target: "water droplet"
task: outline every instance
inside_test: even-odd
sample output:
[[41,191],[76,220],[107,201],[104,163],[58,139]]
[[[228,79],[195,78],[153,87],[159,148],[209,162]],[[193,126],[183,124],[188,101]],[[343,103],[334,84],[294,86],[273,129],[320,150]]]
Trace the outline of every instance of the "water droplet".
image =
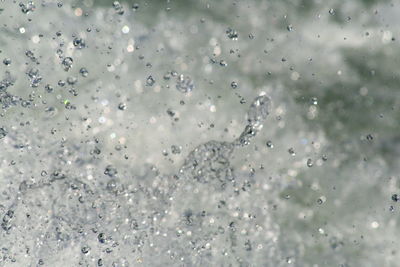
[[272,141],[268,141],[267,140],[266,145],[268,148],[273,148],[274,147]]
[[27,14],[34,11],[36,7],[35,6],[33,2],[34,1],[28,1],[28,3],[26,4],[20,3],[19,6],[21,7],[21,11],[25,14]]
[[366,137],[368,141],[372,141],[373,140],[373,136],[370,134],[369,133]]
[[9,133],[4,129],[6,128],[0,127],[0,139],[2,139]]
[[53,92],[54,90],[54,89],[51,85],[47,84],[45,87],[45,90],[49,93]]
[[238,34],[234,29],[228,28],[226,31],[226,33],[229,39],[233,40],[237,40],[238,38]]
[[39,74],[39,70],[35,68],[31,68],[27,73],[28,76],[30,80],[30,86],[35,88],[36,86],[37,88],[42,79],[41,75]]
[[10,58],[6,58],[3,60],[3,64],[7,66],[11,65],[11,61],[12,62]]
[[90,251],[90,247],[89,246],[85,246],[81,248],[81,252],[84,254],[88,254]]
[[78,81],[76,77],[73,77],[71,76],[67,78],[67,82],[69,85],[73,85],[77,83],[77,81]]
[[169,116],[171,117],[175,116],[175,112],[173,110],[169,109],[166,110],[168,111],[166,111]]
[[59,80],[57,84],[61,87],[64,87],[66,83],[64,80]]
[[69,71],[72,66],[73,62],[73,59],[70,57],[65,57],[62,61],[62,65],[65,71]]
[[121,110],[125,110],[126,108],[126,104],[125,103],[121,103],[118,105],[118,109]]
[[221,65],[219,66],[226,67],[228,65],[226,61],[225,60],[221,60],[219,64]]
[[183,75],[179,75],[179,76],[177,79],[176,89],[181,92],[183,93],[187,93],[192,91],[195,88],[194,83],[191,78],[187,76],[185,78]]
[[181,147],[176,145],[172,145],[171,148],[171,152],[174,154],[180,154],[181,152],[182,147],[181,149]]
[[82,67],[79,72],[80,72],[81,76],[83,77],[87,77],[88,75],[88,70],[86,68]]
[[114,9],[118,15],[122,15],[124,14],[124,10],[122,5],[119,3],[121,2],[115,1],[114,0],[113,5]]
[[310,159],[307,159],[307,167],[312,167],[313,166],[313,162],[312,159],[308,158]]
[[108,165],[105,170],[104,173],[106,175],[110,177],[112,177],[116,176],[116,175],[118,172],[116,168],[111,165]]
[[252,103],[247,114],[248,125],[252,126],[254,128],[259,128],[261,127],[263,122],[266,118],[270,112],[271,106],[271,102],[270,98],[265,95],[261,95],[263,96],[258,96]]
[[138,3],[134,3],[132,6],[132,8],[135,12],[136,11],[139,9],[139,4]]
[[75,39],[74,37],[73,44],[76,48],[81,49],[85,47],[86,46],[85,41],[81,38],[76,37]]
[[317,97],[312,97],[311,100],[311,104],[313,105],[317,105],[318,104],[318,100]]
[[35,57],[33,52],[31,50],[27,50],[25,53],[25,55],[33,61],[35,61]]
[[150,74],[146,80],[146,86],[153,86],[155,84],[155,80]]
[[101,243],[105,243],[106,241],[105,234],[103,233],[99,233],[98,236],[98,241]]

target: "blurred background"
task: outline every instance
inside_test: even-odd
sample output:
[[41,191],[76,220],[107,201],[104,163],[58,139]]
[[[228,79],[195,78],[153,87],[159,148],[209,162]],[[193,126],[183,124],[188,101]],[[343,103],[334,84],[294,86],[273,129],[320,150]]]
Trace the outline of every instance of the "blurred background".
[[[399,168],[400,144],[399,39],[399,4],[393,1],[363,0],[343,1],[301,0],[195,1],[172,0],[146,1],[22,1],[0,0],[0,234],[0,266],[198,266],[397,266],[400,259],[398,248],[400,199]],[[258,95],[269,95],[272,104],[262,129],[244,146],[230,148],[246,126],[252,103]],[[195,171],[184,172],[188,165]]]

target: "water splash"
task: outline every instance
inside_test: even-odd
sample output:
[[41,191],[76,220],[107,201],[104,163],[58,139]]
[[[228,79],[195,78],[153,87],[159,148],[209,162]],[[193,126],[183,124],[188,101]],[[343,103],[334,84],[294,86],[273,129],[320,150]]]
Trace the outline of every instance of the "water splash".
[[234,180],[233,174],[233,170],[230,164],[230,159],[235,147],[248,145],[251,139],[256,136],[257,132],[262,128],[265,120],[270,112],[271,106],[271,101],[269,97],[265,95],[262,95],[255,98],[250,107],[247,113],[247,124],[238,138],[232,142],[228,142],[210,141],[200,145],[190,152],[183,165],[180,170],[181,175],[194,179],[200,182],[206,183],[212,180],[217,180],[221,182],[222,186],[228,181]]

